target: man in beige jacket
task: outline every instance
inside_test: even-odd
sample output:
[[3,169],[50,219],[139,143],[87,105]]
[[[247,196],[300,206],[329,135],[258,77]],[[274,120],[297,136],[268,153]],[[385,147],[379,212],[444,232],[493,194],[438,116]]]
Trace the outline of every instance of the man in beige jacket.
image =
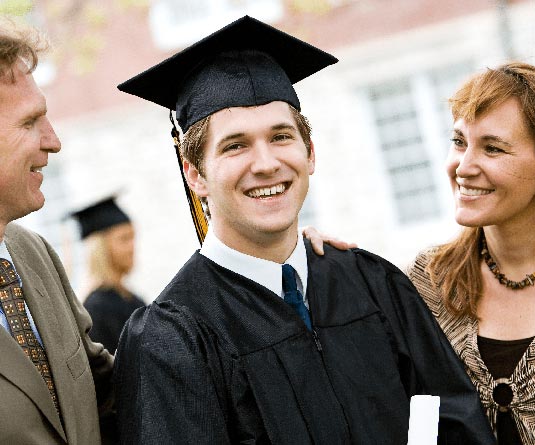
[[99,344],[93,343],[88,336],[91,325],[91,319],[72,291],[63,267],[57,255],[43,238],[11,222],[43,207],[44,197],[40,190],[43,179],[42,169],[47,165],[49,154],[58,153],[61,145],[46,115],[46,100],[33,79],[32,72],[37,64],[37,53],[41,50],[37,35],[2,25],[0,33],[0,267],[0,444],[61,444],[92,445],[101,443],[96,391],[103,408],[109,401],[109,391],[113,357]]

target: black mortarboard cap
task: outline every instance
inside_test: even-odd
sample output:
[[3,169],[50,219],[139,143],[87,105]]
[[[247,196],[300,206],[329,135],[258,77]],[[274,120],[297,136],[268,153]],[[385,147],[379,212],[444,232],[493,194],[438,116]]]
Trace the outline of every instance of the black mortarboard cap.
[[[220,110],[230,107],[241,107],[262,105],[275,101],[285,101],[300,111],[300,103],[292,85],[297,82],[338,61],[335,57],[301,40],[248,16],[244,16],[162,62],[119,85],[119,90],[129,93],[176,111],[176,118],[182,131],[186,132],[191,125]],[[172,135],[175,140],[175,148],[191,213],[199,241],[203,242],[208,226],[199,198],[188,187],[178,146],[178,132],[173,123]]]
[[110,197],[70,214],[79,221],[80,227],[82,240],[94,232],[98,232],[117,225],[131,221],[129,217],[118,206],[115,201],[115,197]]
[[228,107],[262,105],[274,101],[286,101],[300,111],[300,104],[292,85],[329,65],[338,62],[335,57],[313,46],[275,28],[248,16],[244,16],[155,66],[143,72],[118,86],[119,90],[135,95],[176,111],[176,117],[183,133],[194,123],[215,112]]

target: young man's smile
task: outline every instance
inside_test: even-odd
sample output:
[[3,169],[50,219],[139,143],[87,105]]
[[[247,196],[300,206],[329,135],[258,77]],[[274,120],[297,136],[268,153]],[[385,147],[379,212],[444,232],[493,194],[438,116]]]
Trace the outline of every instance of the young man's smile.
[[264,199],[271,198],[277,195],[284,193],[289,186],[289,183],[284,182],[276,185],[270,186],[263,186],[256,188],[250,190],[246,192],[246,195],[252,198]]

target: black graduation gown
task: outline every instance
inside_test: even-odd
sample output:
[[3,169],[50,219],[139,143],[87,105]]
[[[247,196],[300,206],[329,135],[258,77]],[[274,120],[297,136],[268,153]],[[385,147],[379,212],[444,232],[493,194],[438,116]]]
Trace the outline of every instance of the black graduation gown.
[[138,297],[133,294],[131,299],[127,300],[120,295],[116,290],[110,287],[100,287],[89,294],[84,304],[90,315],[93,321],[93,325],[90,334],[92,340],[103,344],[105,348],[114,353],[116,349],[121,331],[125,323],[135,309],[145,306],[145,303]]
[[315,256],[306,241],[309,271],[307,288],[313,331],[308,331],[300,318],[284,300],[259,284],[218,265],[196,252],[152,305],[135,312],[125,326],[116,358],[116,388],[120,436],[122,444],[323,444],[406,445],[409,415],[409,397],[415,394],[441,395],[439,444],[493,444],[494,440],[477,394],[452,348],[408,278],[386,260],[362,250],[339,251],[326,246],[325,257]]

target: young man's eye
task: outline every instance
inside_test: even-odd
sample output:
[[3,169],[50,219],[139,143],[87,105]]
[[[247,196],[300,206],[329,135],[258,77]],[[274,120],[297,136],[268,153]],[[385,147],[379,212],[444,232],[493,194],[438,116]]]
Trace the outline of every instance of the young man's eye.
[[240,149],[241,148],[245,145],[244,144],[238,143],[233,143],[224,147],[223,152],[226,152]]
[[276,141],[281,141],[293,139],[293,138],[290,134],[284,133],[282,134],[278,134],[273,137],[273,140]]

